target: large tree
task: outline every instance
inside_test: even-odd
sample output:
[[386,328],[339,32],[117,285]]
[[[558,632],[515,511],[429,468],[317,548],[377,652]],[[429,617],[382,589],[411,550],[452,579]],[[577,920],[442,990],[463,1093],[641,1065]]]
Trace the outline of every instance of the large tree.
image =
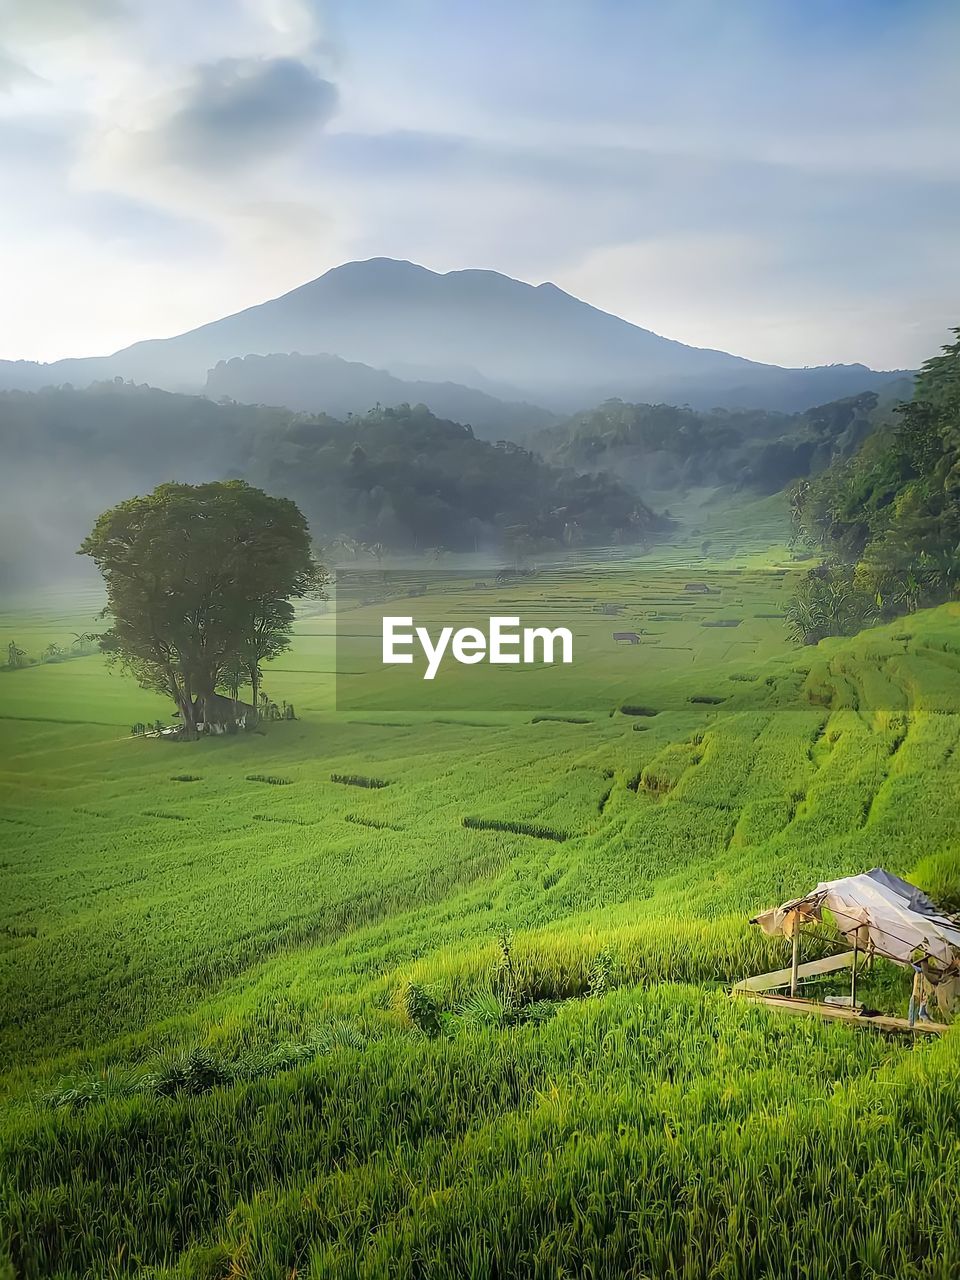
[[256,707],[261,663],[289,646],[295,598],[322,593],[325,574],[313,557],[307,522],[293,501],[273,497],[239,480],[194,485],[175,483],[161,485],[147,496],[129,499],[103,514],[78,552],[95,560],[105,579],[108,602],[103,614],[113,623],[101,639],[102,648],[147,687],[170,696],[179,710],[185,736],[194,736],[206,702],[223,683],[234,683],[238,668],[247,673]]

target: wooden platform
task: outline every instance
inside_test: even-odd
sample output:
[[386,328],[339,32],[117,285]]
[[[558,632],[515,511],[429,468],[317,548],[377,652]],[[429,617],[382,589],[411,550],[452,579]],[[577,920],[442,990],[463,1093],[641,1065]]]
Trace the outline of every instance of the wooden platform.
[[[939,1035],[948,1029],[946,1025],[918,1020],[912,1025],[905,1019],[885,1015],[867,1016],[852,1008],[786,995],[768,994],[780,988],[789,988],[793,972],[787,968],[743,979],[732,987],[731,994],[758,1002],[786,1013],[818,1016],[826,1020],[837,1020],[886,1032],[927,1035]],[[797,976],[799,980],[815,978],[851,967],[855,955],[853,950],[798,965]]]
[[767,994],[738,984],[732,990],[732,994],[790,1014],[812,1015],[828,1020],[836,1020],[885,1032],[926,1035],[939,1035],[948,1030],[947,1025],[917,1020],[912,1026],[907,1019],[884,1015],[866,1016],[851,1009],[810,1000]]
[[[739,994],[747,992],[758,993],[791,986],[792,971],[788,968],[746,978],[734,985],[733,991]],[[798,965],[797,974],[800,979],[817,977],[851,967],[854,954],[853,950],[841,954],[827,957]]]

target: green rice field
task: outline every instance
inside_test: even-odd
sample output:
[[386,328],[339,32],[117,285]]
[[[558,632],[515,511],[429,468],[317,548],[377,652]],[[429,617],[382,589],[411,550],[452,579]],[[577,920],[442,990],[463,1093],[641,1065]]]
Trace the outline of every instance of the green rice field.
[[[750,928],[749,916],[828,879],[881,865],[914,881],[950,909],[960,905],[960,605],[952,604],[808,649],[791,645],[780,615],[794,572],[780,500],[723,507],[695,494],[681,510],[676,538],[642,557],[622,548],[570,557],[545,591],[543,576],[483,589],[483,604],[589,620],[591,660],[579,669],[511,676],[544,684],[505,700],[449,684],[434,703],[382,710],[337,695],[334,609],[315,603],[299,613],[294,647],[265,674],[270,698],[294,704],[297,720],[189,744],[129,734],[135,722],[170,722],[170,708],[90,652],[0,673],[0,1278],[69,1280],[319,1280],[336,1277],[669,1277],[673,1280],[805,1277],[947,1280],[960,1269],[960,1042],[955,1031],[914,1044],[853,1027],[785,1016],[728,996],[738,978],[788,963],[787,944]],[[94,628],[101,597],[95,585],[3,602],[0,641],[32,656]],[[863,980],[863,999],[902,1015],[910,977],[880,962]],[[482,594],[464,563],[462,601]],[[636,630],[639,644],[617,645],[612,631]]]

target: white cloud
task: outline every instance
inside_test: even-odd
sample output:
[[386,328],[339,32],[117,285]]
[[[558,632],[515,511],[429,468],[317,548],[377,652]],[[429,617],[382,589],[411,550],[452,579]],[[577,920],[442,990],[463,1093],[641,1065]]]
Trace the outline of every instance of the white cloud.
[[[12,4],[7,0],[2,38],[32,81],[13,85],[4,107],[7,139],[16,152],[17,172],[5,175],[18,197],[0,207],[0,272],[17,306],[0,313],[0,356],[46,358],[106,351],[138,338],[178,331],[299,284],[316,262],[318,273],[345,255],[317,184],[305,184],[292,152],[331,119],[337,91],[325,74],[331,55],[315,6],[295,0],[247,0],[241,5],[214,0],[205,11],[212,25],[199,21],[193,0],[168,0],[164,5],[121,8],[107,0],[46,0]],[[31,147],[31,134],[58,139],[57,146]]]
[[782,363],[861,359],[876,364],[915,362],[940,341],[960,285],[952,244],[960,194],[960,142],[951,126],[960,102],[955,65],[960,19],[942,6],[920,0],[909,16],[852,19],[856,0],[815,19],[804,4],[716,6],[712,0],[678,0],[677,5],[557,4],[552,0],[451,7],[443,0],[396,6],[386,0],[162,0],[0,0],[0,183],[0,274],[17,289],[17,306],[0,311],[0,356],[86,354],[185,328],[292,288],[346,258],[390,254],[437,268],[493,267],[535,282],[545,279],[667,335]]
[[956,323],[953,300],[960,292],[960,268],[941,279],[940,290],[914,290],[886,297],[884,291],[847,286],[842,278],[798,277],[792,267],[789,246],[775,236],[708,234],[668,235],[646,241],[612,246],[587,253],[578,264],[557,273],[556,284],[632,322],[694,346],[717,348],[772,364],[868,363],[877,368],[915,367],[947,339],[949,326]]

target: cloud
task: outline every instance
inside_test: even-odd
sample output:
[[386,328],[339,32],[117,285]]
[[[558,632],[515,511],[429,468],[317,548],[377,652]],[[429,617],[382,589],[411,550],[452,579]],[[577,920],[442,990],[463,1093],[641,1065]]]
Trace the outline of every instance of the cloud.
[[126,15],[127,7],[123,0],[0,0],[0,28],[7,39],[57,40],[70,37],[89,26],[107,22],[114,22]]
[[11,57],[0,50],[0,94],[19,84],[27,83],[38,78],[27,66]]
[[[879,368],[915,367],[947,340],[950,325],[956,323],[953,301],[960,289],[960,267],[946,269],[937,290],[923,286],[928,273],[911,271],[896,279],[896,263],[885,264],[880,254],[868,252],[865,272],[851,277],[840,269],[797,275],[794,249],[783,237],[768,229],[748,235],[734,232],[667,233],[591,251],[575,266],[559,272],[555,283],[636,324],[696,346],[718,348],[765,362],[789,365],[865,362]],[[953,235],[946,230],[928,249],[930,258],[946,262]],[[830,259],[828,246],[811,253],[814,262]]]
[[335,60],[317,0],[167,0],[0,0],[0,56],[32,71],[0,94],[0,167],[18,196],[0,204],[0,276],[14,305],[0,316],[0,357],[56,358],[60,354],[105,352],[137,338],[176,332],[300,283],[315,263],[317,273],[347,255],[316,174],[305,175],[296,156],[305,142],[324,130],[336,110],[337,92],[330,73]]
[[117,194],[139,205],[148,205],[203,229],[216,245],[215,255],[244,262],[248,280],[274,273],[288,288],[302,281],[294,263],[314,255],[318,234],[329,232],[329,217],[312,181],[302,179],[296,155],[303,140],[321,133],[337,109],[337,87],[306,62],[289,56],[270,58],[233,58],[191,68],[176,88],[128,99],[124,112],[106,112],[88,132],[72,177],[77,190]]
[[[283,292],[347,258],[391,255],[439,269],[490,266],[535,283],[546,279],[670,336],[789,364],[860,358],[879,365],[913,362],[934,347],[960,288],[953,243],[960,204],[960,134],[950,128],[960,106],[960,14],[952,0],[918,0],[909,6],[876,0],[744,0],[740,3],[595,0],[488,0],[481,6],[451,6],[448,0],[202,0],[0,0],[0,167],[17,196],[0,204],[0,278],[17,282],[19,304],[0,317],[0,356],[78,354],[181,329]],[[138,297],[124,304],[126,283],[135,281]]]
[[181,106],[156,129],[163,148],[173,159],[189,165],[225,167],[256,162],[262,156],[291,145],[311,129],[327,124],[337,106],[337,90],[333,84],[293,57],[266,60],[229,59],[199,68]]
[[0,0],[0,95],[17,89],[34,90],[51,87],[52,80],[37,71],[35,63],[57,66],[66,49],[76,58],[86,38],[101,33],[108,25],[121,26],[125,20],[126,10],[122,0]]

